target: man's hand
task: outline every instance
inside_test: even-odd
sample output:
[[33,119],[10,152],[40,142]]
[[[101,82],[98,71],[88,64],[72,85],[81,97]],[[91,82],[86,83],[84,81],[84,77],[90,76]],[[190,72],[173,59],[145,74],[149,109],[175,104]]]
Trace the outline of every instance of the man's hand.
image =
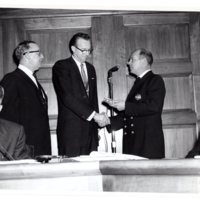
[[110,120],[107,115],[103,112],[101,113],[96,113],[94,117],[95,122],[101,127],[103,127],[109,124],[110,124]]
[[103,102],[107,103],[108,105],[112,107],[117,109],[119,111],[125,110],[125,101],[123,100],[113,100],[109,98],[104,98]]

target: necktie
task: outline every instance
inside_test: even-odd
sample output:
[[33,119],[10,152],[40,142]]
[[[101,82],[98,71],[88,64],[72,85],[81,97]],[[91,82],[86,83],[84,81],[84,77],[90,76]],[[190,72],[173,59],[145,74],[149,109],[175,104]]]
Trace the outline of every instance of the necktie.
[[43,104],[46,104],[47,101],[45,93],[42,87],[38,81],[36,75],[35,74],[33,75],[37,83],[38,91],[41,98]]
[[81,66],[81,74],[83,82],[84,85],[86,90],[87,94],[89,94],[89,88],[88,81],[85,70],[84,69],[84,65],[82,62],[80,66]]
[[139,77],[137,77],[134,83],[134,85],[136,85],[140,82],[141,78]]

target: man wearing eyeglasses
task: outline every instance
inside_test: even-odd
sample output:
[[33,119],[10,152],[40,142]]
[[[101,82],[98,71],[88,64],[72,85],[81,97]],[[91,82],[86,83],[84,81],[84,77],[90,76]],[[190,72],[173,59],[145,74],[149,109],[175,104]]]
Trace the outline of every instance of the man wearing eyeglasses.
[[72,157],[82,155],[88,155],[92,151],[96,151],[98,146],[98,127],[97,123],[104,123],[109,119],[103,114],[99,114],[97,94],[97,89],[96,74],[94,66],[86,61],[90,55],[92,51],[92,47],[91,40],[89,35],[84,33],[76,33],[71,39],[69,43],[69,49],[72,56],[66,59],[57,61],[53,67],[53,82],[57,96],[58,104],[58,117],[57,132],[59,155],[66,155]]
[[40,84],[34,76],[34,74],[40,67],[43,59],[43,55],[40,51],[39,46],[33,41],[23,41],[15,48],[14,53],[14,57],[18,65],[17,69],[12,72],[5,75],[0,84],[4,87],[5,95],[3,101],[3,108],[0,114],[2,118],[18,123],[24,126],[25,131],[26,135],[26,142],[30,147],[32,152],[32,156],[43,155],[47,155],[51,154],[50,130],[49,126],[49,122],[47,110],[47,96],[44,91]]

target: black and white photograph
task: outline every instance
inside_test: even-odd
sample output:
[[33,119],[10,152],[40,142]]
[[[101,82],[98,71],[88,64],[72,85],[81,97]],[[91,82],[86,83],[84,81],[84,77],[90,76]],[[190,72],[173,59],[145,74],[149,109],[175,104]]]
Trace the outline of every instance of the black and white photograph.
[[0,198],[5,199],[34,199],[38,198],[49,199],[121,199],[200,199],[200,37],[200,3],[194,0],[186,3],[182,1],[171,1],[165,2],[153,1],[148,3],[133,1],[104,1],[99,2],[83,1],[63,2],[34,1],[30,3],[25,1],[12,2],[8,0],[0,2]]

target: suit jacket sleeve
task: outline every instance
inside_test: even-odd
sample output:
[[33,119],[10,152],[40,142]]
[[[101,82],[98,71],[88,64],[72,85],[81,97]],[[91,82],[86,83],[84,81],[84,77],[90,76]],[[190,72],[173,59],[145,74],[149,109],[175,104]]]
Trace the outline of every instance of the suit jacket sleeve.
[[[53,67],[53,82],[57,95],[59,99],[65,107],[69,109],[75,113],[79,116],[85,119],[87,119],[95,109],[96,108],[90,107],[92,106],[86,103],[86,102],[79,98],[74,94],[72,92],[71,84],[69,80],[71,78],[67,68],[66,69],[65,63],[61,62],[57,62]],[[95,75],[95,89],[96,87],[96,73]]]
[[137,116],[151,115],[157,113],[161,113],[162,111],[164,101],[165,93],[165,87],[163,79],[160,76],[156,75],[147,83],[147,87],[145,91],[145,97],[140,100],[136,100],[135,98],[130,100],[127,100],[125,104],[125,114],[128,116],[134,115]]
[[3,108],[0,114],[1,117],[15,122],[20,123],[20,113],[21,113],[19,109],[19,103],[20,99],[18,97],[18,91],[15,82],[9,75],[6,75],[3,79],[0,84],[3,86],[5,92],[2,104],[3,104]]
[[116,116],[110,117],[110,124],[106,126],[108,132],[111,133],[111,131],[116,131],[122,128],[123,128],[124,122],[123,120],[124,116],[124,112],[121,113]]
[[25,142],[25,134],[23,126],[20,126],[19,131],[17,136],[18,136],[17,142],[16,145],[14,152],[13,158],[14,157],[16,159],[26,159],[31,158],[30,155],[29,149]]

